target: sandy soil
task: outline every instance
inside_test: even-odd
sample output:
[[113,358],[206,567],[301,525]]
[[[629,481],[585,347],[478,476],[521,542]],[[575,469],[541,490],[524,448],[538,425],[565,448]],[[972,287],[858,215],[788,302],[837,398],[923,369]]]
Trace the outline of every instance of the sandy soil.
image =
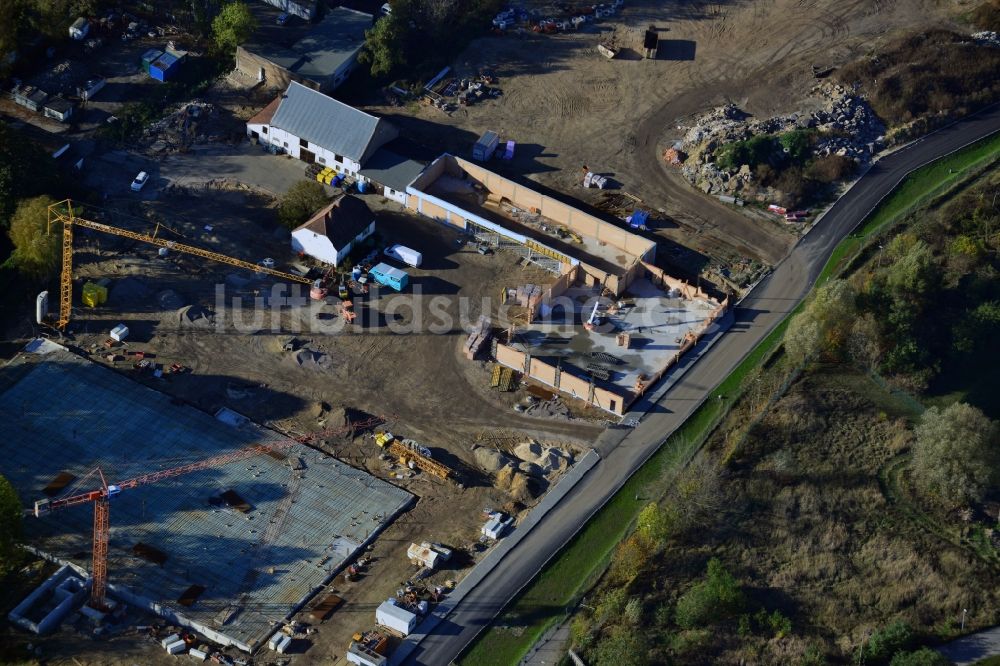
[[[413,286],[391,310],[389,293],[357,298],[360,324],[328,336],[306,329],[295,334],[289,314],[280,317],[278,329],[246,334],[178,326],[179,307],[195,304],[216,311],[216,290],[236,269],[176,255],[161,259],[153,246],[131,245],[104,235],[78,233],[75,257],[77,286],[87,279],[112,278],[108,305],[92,310],[74,303],[75,346],[92,351],[93,361],[108,364],[102,353],[107,331],[119,321],[129,322],[132,351],[142,349],[164,368],[178,362],[192,371],[159,379],[132,369],[130,362],[119,361],[115,367],[136,379],[212,413],[224,405],[293,436],[336,427],[344,409],[357,420],[362,413],[385,416],[387,428],[400,436],[411,437],[431,448],[436,458],[458,472],[457,481],[445,481],[387,463],[370,437],[323,440],[320,447],[347,462],[407,489],[417,497],[416,506],[391,525],[378,539],[371,553],[375,563],[360,581],[348,583],[340,577],[330,586],[346,603],[313,634],[299,643],[298,663],[328,664],[342,656],[354,631],[374,628],[374,608],[416,572],[404,553],[411,542],[435,541],[463,551],[429,582],[436,584],[459,579],[482,552],[475,548],[486,507],[518,512],[526,508],[476,464],[472,446],[493,434],[512,438],[507,444],[533,439],[574,452],[584,450],[603,428],[602,421],[530,418],[512,411],[513,404],[526,396],[525,388],[502,395],[489,387],[489,366],[483,361],[467,362],[461,349],[466,337],[461,321],[474,321],[481,312],[495,313],[499,287],[544,281],[539,268],[521,266],[512,254],[481,255],[471,246],[460,246],[455,231],[388,207],[378,211],[377,229],[384,238],[421,249],[425,259],[420,269],[409,270]],[[286,241],[275,234],[269,200],[243,192],[209,192],[199,195],[176,192],[162,201],[121,203],[119,208],[167,222],[172,236],[250,260],[273,255],[282,266],[291,257]],[[142,663],[156,663],[158,649],[145,636],[121,636],[108,643],[95,643],[93,655],[68,630],[40,644],[51,663],[133,663],[143,651]],[[454,325],[442,333],[392,334],[387,324],[410,324],[418,311],[426,324],[449,315]],[[320,367],[302,366],[282,346],[291,336],[327,359]],[[137,220],[118,213],[105,221],[130,228],[142,227]],[[551,480],[530,481],[531,495],[539,496]],[[338,307],[323,305],[322,316],[333,316]],[[149,623],[153,618],[135,617],[135,624]],[[227,298],[239,291],[229,286]],[[176,296],[160,297],[168,289]],[[443,297],[434,307],[432,297]]]
[[[796,238],[787,230],[759,214],[739,212],[693,190],[661,162],[662,150],[678,137],[677,121],[731,100],[757,116],[794,110],[813,82],[810,64],[838,66],[868,49],[886,33],[912,26],[947,23],[956,6],[923,0],[885,1],[771,0],[665,3],[643,0],[627,3],[621,15],[588,25],[582,32],[553,35],[521,34],[479,39],[455,63],[456,76],[466,76],[485,66],[500,76],[501,98],[458,109],[451,117],[431,106],[375,107],[423,142],[465,155],[481,132],[490,128],[518,142],[518,155],[505,168],[573,196],[596,203],[600,192],[581,189],[582,164],[609,176],[661,214],[657,235],[693,248],[707,257],[671,253],[671,260],[691,266],[710,258],[726,261],[747,254],[773,264],[786,253]],[[640,58],[641,32],[650,24],[659,28],[661,44],[658,60]],[[626,49],[612,62],[596,53],[597,42],[611,40]]]

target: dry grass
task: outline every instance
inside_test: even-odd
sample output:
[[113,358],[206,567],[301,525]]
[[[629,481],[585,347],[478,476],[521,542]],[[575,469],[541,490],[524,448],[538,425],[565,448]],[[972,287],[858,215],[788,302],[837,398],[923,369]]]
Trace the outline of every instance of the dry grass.
[[[719,428],[704,455],[714,460],[731,453],[722,492],[726,501],[697,534],[675,540],[634,577],[626,593],[642,597],[654,634],[649,640],[651,663],[796,663],[807,654],[822,654],[838,662],[850,658],[869,632],[898,619],[908,623],[927,640],[955,635],[962,608],[969,608],[968,626],[991,625],[1000,607],[1000,574],[993,565],[919,527],[883,494],[878,472],[907,448],[911,407],[889,395],[864,375],[841,366],[825,366],[807,373],[753,426],[737,451],[727,439],[725,426]],[[678,632],[671,619],[675,600],[703,575],[706,560],[719,557],[745,587],[749,600],[748,613],[778,611],[792,620],[792,633],[779,638],[759,627],[740,633],[735,619],[711,628],[712,640],[706,644],[689,632]],[[746,410],[735,411],[733,425],[746,418]]]

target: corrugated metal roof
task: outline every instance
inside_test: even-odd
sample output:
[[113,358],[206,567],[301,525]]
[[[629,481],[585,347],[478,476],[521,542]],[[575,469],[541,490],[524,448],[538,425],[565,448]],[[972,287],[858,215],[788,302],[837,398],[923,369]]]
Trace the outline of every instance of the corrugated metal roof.
[[375,117],[293,81],[285,94],[270,124],[340,155],[344,155],[357,162],[363,162],[366,155],[375,149],[374,141],[378,140],[380,145],[395,136],[395,129],[384,120]]
[[289,49],[277,44],[251,44],[243,46],[246,50],[263,57],[295,74],[313,81],[323,86],[350,60],[354,58],[365,43],[365,31],[372,26],[373,15],[342,7],[338,7],[329,11],[327,16],[306,35]]

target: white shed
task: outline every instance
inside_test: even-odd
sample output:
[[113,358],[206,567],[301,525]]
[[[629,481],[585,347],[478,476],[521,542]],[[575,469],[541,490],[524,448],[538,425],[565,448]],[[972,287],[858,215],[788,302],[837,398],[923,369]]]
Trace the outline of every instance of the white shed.
[[332,203],[315,214],[309,221],[292,231],[291,238],[292,247],[294,251],[306,254],[322,262],[337,266],[348,257],[355,245],[374,233],[375,227],[374,216],[364,202],[352,196],[343,194]]
[[83,17],[79,17],[69,26],[69,36],[75,40],[81,40],[85,39],[89,32],[90,25],[88,20]]
[[376,623],[381,626],[385,627],[393,632],[403,636],[408,636],[416,627],[418,618],[417,615],[407,610],[396,605],[393,599],[389,599],[381,604],[376,610]]

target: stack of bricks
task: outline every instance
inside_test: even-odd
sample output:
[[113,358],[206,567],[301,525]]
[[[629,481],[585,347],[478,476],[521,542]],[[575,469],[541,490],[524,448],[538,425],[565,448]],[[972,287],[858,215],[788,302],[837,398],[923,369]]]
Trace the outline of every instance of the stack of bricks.
[[478,353],[484,343],[490,339],[491,335],[490,326],[491,322],[489,318],[484,315],[481,315],[474,330],[470,334],[464,346],[464,352],[468,360],[473,360]]

